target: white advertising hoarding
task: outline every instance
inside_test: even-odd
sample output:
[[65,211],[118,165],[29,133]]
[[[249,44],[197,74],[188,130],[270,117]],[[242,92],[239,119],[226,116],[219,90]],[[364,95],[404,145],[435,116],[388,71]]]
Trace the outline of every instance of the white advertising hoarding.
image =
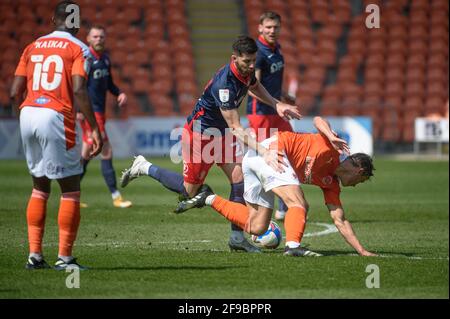
[[449,119],[444,119],[436,120],[424,118],[415,118],[415,142],[449,142]]

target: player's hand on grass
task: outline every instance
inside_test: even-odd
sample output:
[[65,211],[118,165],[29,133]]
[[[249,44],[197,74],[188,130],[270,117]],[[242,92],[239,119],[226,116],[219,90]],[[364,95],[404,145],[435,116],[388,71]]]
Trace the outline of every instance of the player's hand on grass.
[[280,153],[275,150],[269,150],[264,153],[263,157],[265,162],[272,168],[276,171],[280,173],[284,173],[284,166],[287,166],[285,162],[283,161],[283,157]]
[[278,115],[287,121],[291,120],[292,119],[300,119],[303,117],[302,116],[299,110],[299,107],[295,105],[292,105],[281,102],[278,102],[276,106],[277,111]]
[[125,93],[120,93],[118,97],[117,96],[117,100],[119,107],[122,107],[126,105],[127,103],[127,97]]
[[377,254],[364,250],[363,251],[359,253],[362,256],[373,257],[378,256]]
[[350,149],[346,141],[334,135],[334,136],[330,138],[330,142],[335,150],[342,154],[350,155]]
[[101,152],[103,145],[103,140],[99,131],[97,127],[96,129],[92,130],[92,136],[91,134],[92,142],[92,148],[89,155],[92,158],[96,156]]

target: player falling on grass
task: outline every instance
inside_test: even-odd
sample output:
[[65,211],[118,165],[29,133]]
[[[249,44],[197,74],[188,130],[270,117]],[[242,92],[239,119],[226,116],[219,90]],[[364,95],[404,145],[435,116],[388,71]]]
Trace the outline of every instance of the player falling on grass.
[[[67,24],[67,17],[77,10],[71,10],[75,4],[71,1],[63,1],[56,6],[53,21],[56,27],[54,32],[39,38],[25,48],[16,70],[11,90],[11,99],[15,108],[20,105],[20,128],[22,141],[27,163],[33,182],[33,190],[27,206],[27,217],[29,248],[29,257],[26,265],[27,269],[50,268],[43,258],[42,241],[44,232],[47,202],[51,188],[51,180],[57,180],[62,192],[58,215],[59,237],[59,249],[55,269],[62,270],[70,266],[83,269],[71,255],[80,222],[80,176],[82,172],[81,159],[81,142],[76,130],[76,114],[74,106],[75,101],[91,126],[93,145],[89,156],[96,156],[102,149],[102,140],[88,96],[86,84],[89,65],[89,49],[74,36],[79,29]],[[20,104],[25,89],[27,93],[25,100]]]
[[[97,122],[104,142],[104,146],[101,153],[101,171],[108,188],[111,193],[114,207],[127,208],[132,206],[131,202],[123,199],[117,188],[116,177],[112,162],[112,148],[107,135],[105,127],[106,119],[105,115],[106,97],[107,90],[117,97],[117,102],[119,107],[125,106],[127,102],[127,97],[114,83],[111,72],[111,62],[108,55],[104,52],[105,48],[105,28],[99,25],[95,25],[88,30],[87,41],[90,45],[89,49],[93,57],[93,61],[87,84],[89,96],[94,110],[95,117]],[[78,114],[83,132],[82,157],[83,168],[82,179],[86,172],[87,166],[90,160],[89,154],[92,148],[91,129],[88,122],[83,118],[82,114]],[[81,207],[87,207],[87,203],[81,203]]]
[[[244,187],[241,163],[243,153],[238,148],[238,144],[235,137],[229,132],[230,128],[235,132],[239,139],[252,148],[258,148],[259,153],[267,164],[275,169],[281,169],[277,154],[259,146],[255,139],[246,132],[241,125],[238,108],[249,90],[256,96],[275,109],[279,115],[287,120],[301,117],[297,106],[283,103],[271,96],[255,77],[254,73],[255,69],[256,55],[258,49],[254,40],[246,36],[240,36],[234,43],[230,63],[226,65],[217,72],[207,85],[201,97],[198,101],[184,128],[182,137],[183,175],[163,169],[145,160],[144,156],[137,156],[130,168],[123,172],[121,183],[124,188],[132,180],[143,175],[147,175],[157,180],[167,188],[180,194],[186,198],[195,196],[199,191],[210,169],[215,162],[223,170],[231,185],[230,200],[239,203],[244,203],[243,193]],[[248,252],[260,252],[260,249],[250,244],[244,236],[242,229],[233,224],[229,244],[230,250],[242,250]],[[210,151],[211,145],[216,146]]]
[[256,235],[261,235],[267,231],[273,211],[274,194],[282,198],[288,207],[284,222],[286,235],[285,255],[294,256],[322,256],[305,248],[300,245],[305,228],[307,211],[309,206],[300,185],[305,184],[312,184],[320,187],[323,191],[325,202],[336,227],[347,242],[362,256],[376,256],[364,248],[357,238],[350,223],[345,217],[340,198],[340,186],[355,186],[368,180],[373,174],[374,169],[371,158],[367,154],[357,153],[349,156],[344,160],[340,162],[340,154],[349,154],[349,149],[347,143],[336,135],[330,127],[328,122],[319,117],[314,117],[314,124],[320,133],[312,134],[305,134],[289,132],[278,132],[272,137],[263,141],[262,145],[271,149],[279,150],[286,166],[283,173],[278,172],[268,165],[258,156],[254,150],[249,150],[245,156],[242,164],[244,176],[245,189],[244,196],[247,206],[229,201],[217,195],[208,187],[193,198],[179,203],[177,212],[181,213],[189,209],[196,207],[210,206],[230,221],[238,225],[248,233]]
[[[284,68],[284,60],[278,40],[281,28],[281,16],[274,12],[269,11],[262,14],[259,21],[258,30],[260,35],[256,41],[258,48],[255,70],[255,76],[273,97],[277,99],[282,98],[290,103],[295,103],[295,99],[287,94],[282,94],[282,88]],[[258,100],[249,94],[247,106],[247,116],[250,126],[256,134],[258,142],[264,140],[272,135],[275,131],[293,131],[290,123],[284,120],[279,116],[274,108]],[[287,210],[287,205],[279,198],[278,205],[278,209],[275,213],[276,220],[283,220]]]

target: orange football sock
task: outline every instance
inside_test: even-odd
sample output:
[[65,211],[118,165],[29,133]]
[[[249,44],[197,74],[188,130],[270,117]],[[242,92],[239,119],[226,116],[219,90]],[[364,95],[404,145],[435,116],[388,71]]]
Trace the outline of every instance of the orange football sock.
[[290,207],[287,211],[284,223],[286,235],[286,242],[291,242],[289,241],[300,243],[303,236],[304,231],[306,222],[306,210],[302,207]]
[[72,251],[74,242],[76,238],[79,225],[80,221],[80,191],[76,192],[71,192],[63,193],[61,197],[59,211],[58,215],[59,235],[59,256],[72,256]]
[[34,189],[33,190],[31,196],[28,203],[27,210],[27,219],[28,231],[29,249],[30,253],[42,254],[42,240],[44,233],[47,201],[50,194]]
[[248,208],[244,205],[239,203],[230,201],[220,197],[220,196],[216,195],[214,200],[211,206],[213,208],[231,222],[246,231],[248,231],[246,227],[248,222],[249,216]]

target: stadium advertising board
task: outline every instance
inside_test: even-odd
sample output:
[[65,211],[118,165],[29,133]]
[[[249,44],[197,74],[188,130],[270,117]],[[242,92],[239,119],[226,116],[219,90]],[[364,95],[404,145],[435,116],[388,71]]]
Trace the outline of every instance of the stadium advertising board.
[[[113,147],[115,157],[120,158],[127,158],[137,154],[149,156],[169,156],[170,152],[179,152],[181,131],[185,123],[185,117],[169,117],[165,118],[145,117],[139,117],[126,120],[110,120],[106,123],[106,127],[110,141]],[[337,133],[348,142],[352,152],[364,152],[370,155],[373,153],[373,147],[371,123],[371,119],[364,117],[330,117],[328,120]],[[23,158],[23,153],[20,141],[20,136],[18,122],[14,120],[2,120],[0,123],[0,158],[6,159]],[[292,121],[291,123],[295,131],[300,132],[317,132],[313,125],[313,118],[309,117],[305,117],[300,121]],[[245,127],[247,127],[247,122],[245,118],[240,120]]]

